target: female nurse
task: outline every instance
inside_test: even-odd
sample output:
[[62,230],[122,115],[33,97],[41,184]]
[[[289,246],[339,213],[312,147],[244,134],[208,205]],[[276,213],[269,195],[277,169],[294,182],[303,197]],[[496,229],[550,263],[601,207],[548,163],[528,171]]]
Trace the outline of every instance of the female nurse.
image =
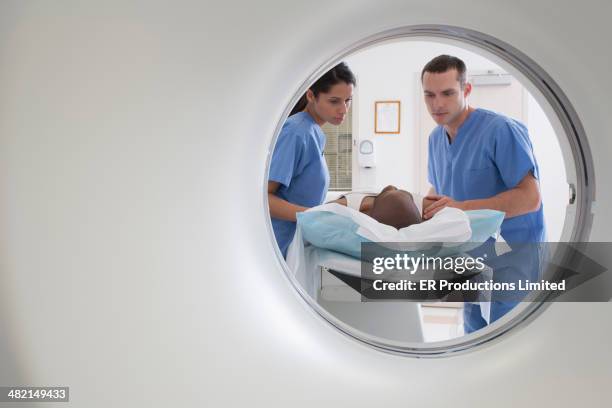
[[329,174],[323,154],[327,138],[320,127],[327,122],[339,126],[344,120],[352,100],[353,89],[356,84],[355,76],[345,63],[340,63],[326,73],[309,88],[306,93],[293,109],[279,135],[271,161],[268,182],[268,198],[274,233],[281,252],[286,257],[288,247],[292,240],[296,229],[296,214],[324,202],[329,183]]

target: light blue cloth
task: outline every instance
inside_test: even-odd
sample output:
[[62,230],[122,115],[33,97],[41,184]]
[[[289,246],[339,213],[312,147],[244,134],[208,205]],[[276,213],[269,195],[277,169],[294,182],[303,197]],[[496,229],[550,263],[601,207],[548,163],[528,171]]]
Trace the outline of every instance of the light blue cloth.
[[[325,198],[329,183],[329,174],[323,153],[326,141],[325,135],[320,127],[307,112],[300,112],[288,118],[280,132],[271,161],[270,167],[269,180],[279,182],[280,186],[276,193],[277,196],[291,203],[307,207],[312,207],[322,204]],[[295,233],[296,223],[272,218],[272,223],[276,239],[282,254],[286,257],[287,249]]]
[[[539,171],[527,130],[524,125],[508,117],[483,109],[475,109],[460,127],[451,145],[445,130],[441,125],[432,130],[429,140],[429,155],[428,178],[438,194],[445,195],[459,201],[489,198],[514,187],[530,172],[539,180]],[[517,242],[542,242],[546,240],[543,212],[543,204],[537,211],[505,220],[501,228],[501,235],[508,243]]]
[[[302,231],[303,239],[317,247],[336,251],[357,258],[361,257],[361,242],[372,242],[357,233],[359,225],[350,218],[345,216],[326,211],[310,211],[297,214],[297,219]],[[470,240],[462,245],[446,248],[442,251],[437,251],[434,255],[443,256],[450,256],[475,249],[498,231],[504,219],[504,213],[492,210],[474,210],[465,212],[468,217],[472,233]],[[424,251],[416,251],[414,256],[420,256]]]
[[301,228],[303,239],[316,247],[333,250],[356,258],[360,258],[362,242],[372,242],[356,233],[360,226],[350,218],[345,216],[326,211],[310,211],[297,214],[297,221]]

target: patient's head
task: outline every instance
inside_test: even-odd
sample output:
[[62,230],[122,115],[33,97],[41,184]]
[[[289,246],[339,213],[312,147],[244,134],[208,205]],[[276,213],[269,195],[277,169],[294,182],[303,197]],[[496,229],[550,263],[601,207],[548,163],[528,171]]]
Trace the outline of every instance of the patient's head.
[[404,190],[400,190],[393,186],[386,186],[375,199],[372,208],[366,213],[381,223],[389,225],[399,229],[422,222],[420,213],[411,194]]

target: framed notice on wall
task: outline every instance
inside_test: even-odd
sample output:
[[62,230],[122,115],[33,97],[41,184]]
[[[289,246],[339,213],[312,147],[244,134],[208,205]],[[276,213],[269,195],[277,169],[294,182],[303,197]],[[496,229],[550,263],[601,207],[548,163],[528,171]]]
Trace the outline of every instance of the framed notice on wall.
[[400,134],[400,101],[375,101],[375,133],[380,134]]

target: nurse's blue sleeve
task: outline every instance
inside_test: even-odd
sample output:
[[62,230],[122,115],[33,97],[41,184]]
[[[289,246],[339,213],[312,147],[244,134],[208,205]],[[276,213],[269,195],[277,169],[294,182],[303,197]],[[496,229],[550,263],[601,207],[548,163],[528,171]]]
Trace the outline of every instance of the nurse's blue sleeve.
[[499,127],[495,137],[496,142],[495,151],[495,162],[503,181],[507,188],[514,188],[530,171],[535,178],[539,178],[538,169],[529,135],[526,127],[518,122],[505,121]]
[[434,157],[432,138],[433,140],[433,133],[431,133],[429,138],[428,153],[428,180],[429,182],[433,187],[437,194],[438,192],[437,185],[435,175],[433,164],[433,155]]
[[277,141],[271,160],[269,176],[269,181],[276,181],[288,188],[293,177],[296,172],[296,168],[303,151],[303,146],[298,135],[292,132],[281,132]]

